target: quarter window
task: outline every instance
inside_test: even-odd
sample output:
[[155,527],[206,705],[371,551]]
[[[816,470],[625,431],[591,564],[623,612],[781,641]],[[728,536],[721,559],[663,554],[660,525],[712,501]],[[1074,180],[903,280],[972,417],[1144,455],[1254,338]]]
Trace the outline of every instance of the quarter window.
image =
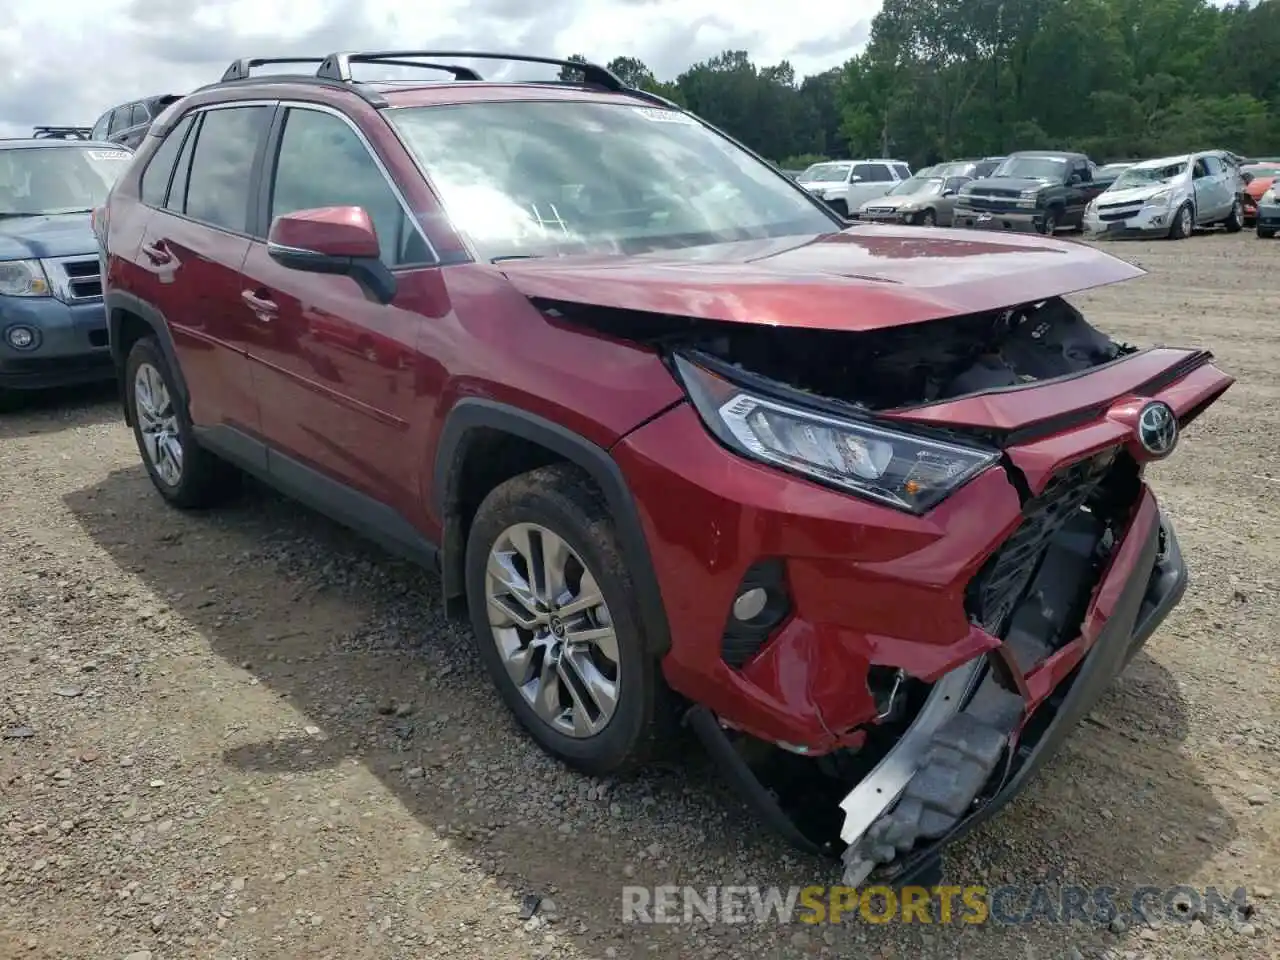
[[153,155],[142,176],[141,185],[141,198],[144,203],[158,207],[164,207],[172,173],[185,139],[194,122],[194,116],[187,116],[170,131]]
[[184,210],[186,215],[214,226],[237,232],[246,232],[253,165],[259,142],[273,109],[264,105],[209,110],[205,112],[190,163]]
[[114,135],[127,128],[130,114],[130,109],[127,105],[123,107],[119,107],[112,111],[109,126],[109,135]]
[[270,214],[272,219],[295,211],[334,206],[361,206],[371,218],[380,242],[382,261],[389,267],[428,263],[432,259],[422,237],[359,136],[340,117],[314,110],[293,108],[287,113],[274,174]]
[[130,113],[129,124],[130,127],[138,126],[147,122],[149,118],[145,105],[140,102],[132,105]]

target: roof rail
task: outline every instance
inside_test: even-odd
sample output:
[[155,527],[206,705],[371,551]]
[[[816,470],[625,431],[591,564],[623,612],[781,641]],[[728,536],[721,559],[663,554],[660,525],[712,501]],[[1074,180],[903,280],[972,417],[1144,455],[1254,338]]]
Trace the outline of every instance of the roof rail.
[[35,126],[32,139],[67,139],[86,140],[90,139],[92,130],[88,127],[62,126]]
[[[411,66],[452,71],[457,79],[480,80],[480,76],[473,70],[407,60],[405,58],[458,58],[545,64],[578,70],[583,73],[585,83],[620,92],[628,90],[618,77],[606,68],[592,63],[527,55],[472,51],[401,50],[403,51],[347,52],[334,53],[325,58],[316,74],[317,78],[348,82],[352,81],[350,66],[354,63],[370,63]],[[466,71],[471,76],[459,76],[458,69]]]
[[261,66],[277,64],[298,64],[309,63],[322,64],[325,58],[317,57],[280,57],[276,58],[241,58],[233,62],[226,70],[222,76],[221,81],[225,82],[250,78],[251,69]]

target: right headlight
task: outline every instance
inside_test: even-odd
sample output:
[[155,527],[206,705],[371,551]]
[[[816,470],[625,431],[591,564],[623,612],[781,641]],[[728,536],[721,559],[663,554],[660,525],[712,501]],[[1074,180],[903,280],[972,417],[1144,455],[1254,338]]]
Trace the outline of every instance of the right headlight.
[[956,444],[810,410],[739,385],[679,355],[674,364],[692,402],[708,429],[724,444],[741,455],[785,469],[838,488],[918,515],[925,512],[1000,459],[997,451]]
[[0,295],[18,297],[46,297],[51,295],[49,282],[42,266],[38,260],[13,260],[0,262]]
[[1169,190],[1162,190],[1147,198],[1144,202],[1145,206],[1167,206],[1171,199],[1173,193]]

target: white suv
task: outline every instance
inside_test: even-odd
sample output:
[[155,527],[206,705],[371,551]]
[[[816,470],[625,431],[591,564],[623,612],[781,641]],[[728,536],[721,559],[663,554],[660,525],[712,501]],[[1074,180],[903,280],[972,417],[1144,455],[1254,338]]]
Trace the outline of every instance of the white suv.
[[908,165],[901,161],[884,159],[830,161],[813,164],[797,177],[797,182],[815,196],[823,200],[842,216],[849,217],[851,211],[857,211],[864,202],[884,195],[898,184],[910,178],[912,174]]

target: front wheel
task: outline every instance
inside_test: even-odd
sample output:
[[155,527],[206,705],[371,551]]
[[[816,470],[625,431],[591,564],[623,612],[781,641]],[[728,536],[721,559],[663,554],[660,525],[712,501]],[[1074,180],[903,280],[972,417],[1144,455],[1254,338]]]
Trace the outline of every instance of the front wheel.
[[190,509],[211,506],[229,497],[238,487],[239,474],[232,466],[198,445],[188,413],[175,386],[175,379],[165,357],[153,339],[145,337],[134,344],[126,360],[125,375],[126,398],[138,448],[153,485],[166,500],[176,506]]
[[1240,231],[1243,227],[1243,209],[1241,200],[1237,197],[1233,202],[1231,213],[1223,223],[1228,233],[1235,233]]
[[929,227],[936,226],[937,221],[935,210],[928,209],[918,216],[917,221],[918,225]]
[[1256,234],[1259,239],[1272,239],[1276,234],[1276,230],[1273,228],[1265,228],[1259,225],[1256,229]]
[[1059,223],[1057,210],[1050,210],[1045,213],[1042,219],[1039,232],[1047,236],[1053,236],[1056,232]]
[[1184,203],[1179,209],[1175,215],[1169,231],[1169,239],[1176,240],[1184,239],[1192,234],[1194,226],[1194,212],[1190,203]]
[[465,559],[468,604],[479,655],[504,701],[521,725],[544,750],[593,776],[627,771],[650,759],[666,714],[660,707],[665,689],[644,633],[637,598],[603,498],[578,471],[567,465],[553,465],[516,477],[493,490],[481,504],[469,533]]

